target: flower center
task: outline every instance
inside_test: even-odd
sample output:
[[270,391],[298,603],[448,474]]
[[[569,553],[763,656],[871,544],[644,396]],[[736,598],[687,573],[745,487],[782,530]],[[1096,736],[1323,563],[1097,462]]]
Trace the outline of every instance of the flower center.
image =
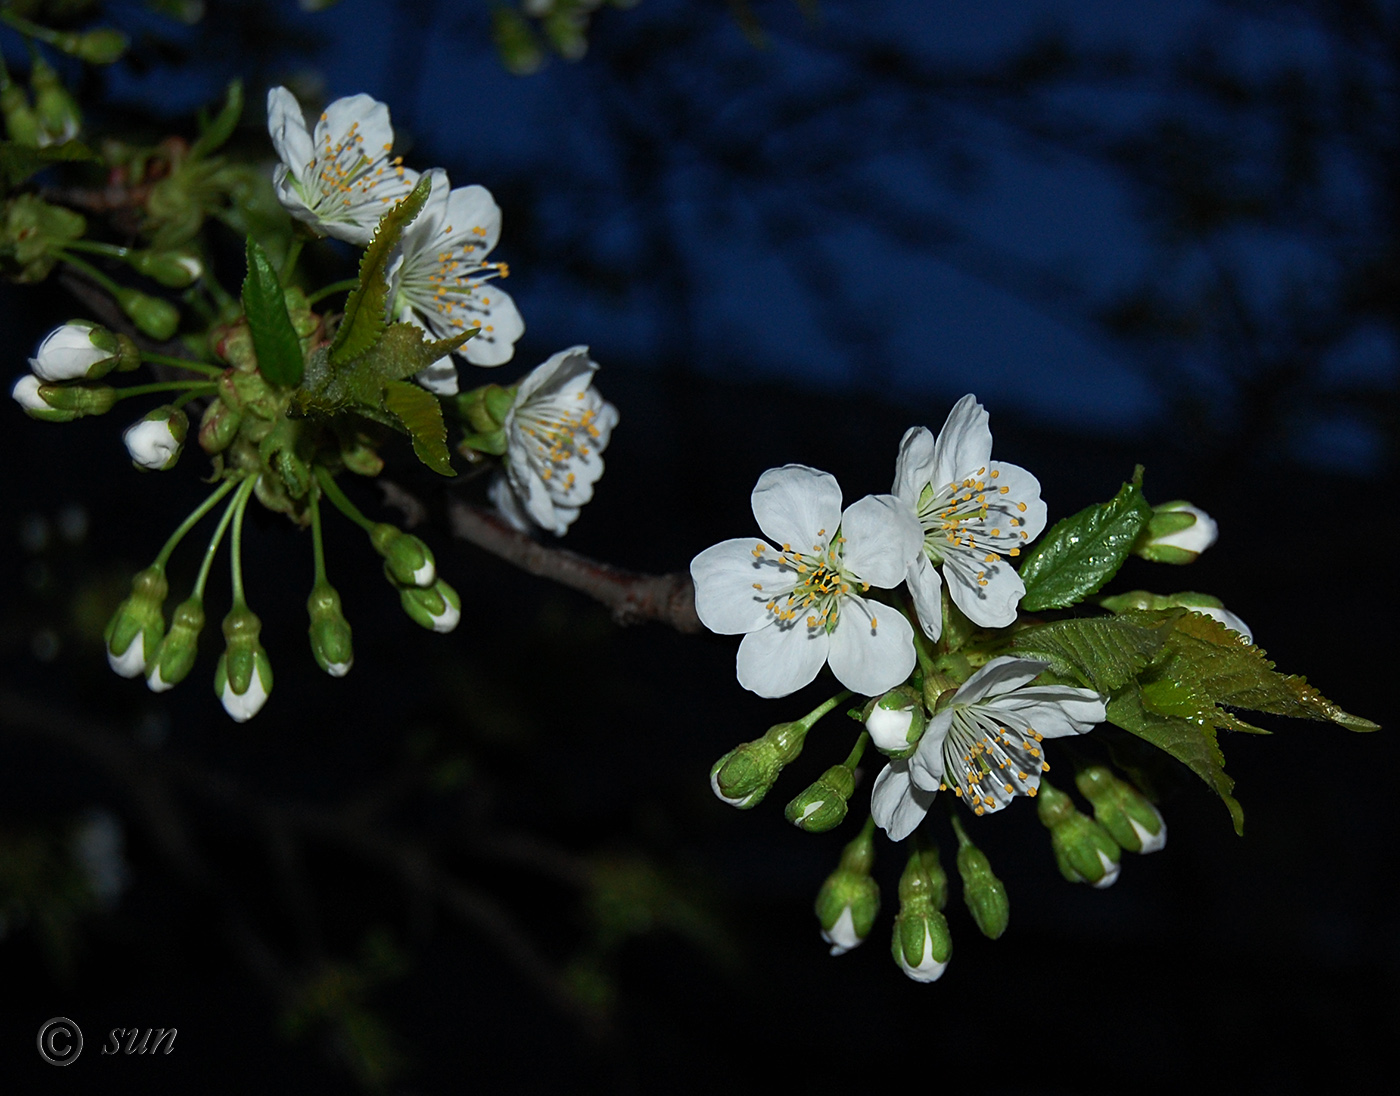
[[[458,311],[490,313],[491,296],[477,296],[476,292],[487,279],[509,276],[508,265],[501,262],[479,263],[473,257],[475,250],[486,247],[483,241],[454,237],[454,226],[448,225],[443,228],[436,253],[428,245],[407,256],[400,277],[399,300],[407,301],[420,313],[436,312],[446,326],[464,331],[468,326],[481,327],[480,321],[464,319],[453,314]],[[471,233],[484,238],[487,232],[484,228],[474,227]],[[489,334],[494,329],[488,324],[484,329]]]
[[1022,728],[1002,724],[987,707],[969,706],[953,708],[951,725],[943,746],[945,775],[940,790],[950,787],[979,815],[1001,809],[1017,794],[1034,797],[1037,793],[1041,773],[1050,769],[1039,748],[1044,737],[1028,725]]
[[[999,563],[1002,555],[1019,556],[1021,542],[1029,538],[1023,527],[1026,502],[1009,499],[1010,487],[996,484],[1001,472],[996,469],[990,471],[984,466],[960,482],[951,482],[941,487],[927,486],[921,494],[916,514],[925,533],[924,552],[936,566],[955,556],[972,556],[987,564]],[[986,585],[985,571],[978,571],[975,578],[979,585]]]
[[598,415],[597,408],[586,403],[586,393],[580,391],[575,397],[579,404],[571,407],[557,400],[550,400],[534,406],[527,405],[516,409],[516,419],[523,433],[530,439],[526,451],[532,467],[547,484],[567,492],[575,486],[577,476],[570,467],[576,459],[588,457],[592,451],[592,443],[602,435],[596,422]]
[[[337,210],[333,208],[323,210],[321,205],[349,207],[363,202],[383,179],[386,169],[391,169],[396,180],[403,180],[405,171],[401,156],[388,161],[389,144],[372,160],[364,151],[364,137],[358,132],[359,122],[354,122],[339,142],[333,145],[331,135],[325,132],[322,145],[315,162],[316,172],[317,193],[310,205],[320,215],[334,214]],[[381,201],[387,203],[393,199],[386,195]],[[327,117],[323,114],[321,118],[323,124]]]
[[[779,567],[780,574],[791,575],[793,580],[789,589],[779,591],[764,606],[782,626],[793,626],[801,620],[811,632],[819,629],[829,633],[835,629],[840,615],[842,599],[850,596],[857,585],[863,593],[870,586],[843,569],[844,538],[838,535],[828,543],[821,543],[827,532],[818,530],[818,541],[808,553],[793,550],[791,544],[783,544],[776,559],[768,555],[772,550],[765,544],[757,543],[752,553],[758,561]],[[877,619],[873,614],[869,621],[872,631],[877,627]],[[754,588],[762,593],[765,584],[753,583]]]

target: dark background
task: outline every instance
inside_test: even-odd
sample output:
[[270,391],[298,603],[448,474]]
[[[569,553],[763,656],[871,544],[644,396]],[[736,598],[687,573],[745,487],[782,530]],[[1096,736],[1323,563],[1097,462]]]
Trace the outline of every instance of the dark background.
[[[1247,820],[1242,839],[1206,787],[1182,769],[1156,773],[1171,841],[1102,893],[1062,881],[1031,809],[1009,811],[973,829],[1012,896],[1011,929],[996,943],[980,938],[952,888],[953,963],[936,985],[908,983],[887,955],[900,850],[878,846],[886,909],[864,948],[828,959],[809,905],[856,823],[812,837],[782,822],[782,803],[845,753],[850,736],[833,715],[765,803],[741,814],[713,799],[705,777],[714,757],[824,699],[821,685],[783,701],[759,701],[733,681],[734,640],[612,624],[604,610],[449,539],[438,485],[401,453],[389,473],[430,502],[429,539],[468,611],[451,637],[426,635],[402,616],[358,530],[333,522],[328,562],[355,630],[356,667],[342,682],[320,675],[303,647],[307,538],[266,514],[249,523],[246,580],[278,678],[269,706],[248,725],[230,723],[208,690],[226,581],[216,567],[201,658],[188,683],[158,698],[107,671],[98,633],[129,578],[201,494],[195,453],[170,475],[137,475],[121,453],[122,414],[56,428],[13,415],[6,430],[0,685],[0,832],[58,837],[95,806],[122,820],[131,885],[110,909],[82,914],[60,949],[32,922],[0,938],[0,1045],[16,1090],[317,1089],[584,1091],[944,1084],[1007,1092],[1152,1090],[1219,1079],[1243,1089],[1299,1090],[1320,1070],[1336,1090],[1387,1089],[1397,962],[1389,737],[1268,719],[1274,738],[1229,736],[1222,744]],[[820,4],[752,4],[762,38],[726,5],[655,0],[593,19],[586,58],[521,78],[503,72],[478,6],[347,3],[314,17],[257,5],[212,5],[204,27],[140,39],[131,64],[93,92],[92,122],[189,133],[188,112],[241,72],[252,87],[241,147],[261,157],[258,80],[385,98],[413,163],[491,187],[507,217],[499,254],[528,327],[506,379],[567,344],[589,342],[621,419],[597,493],[563,544],[641,571],[676,571],[709,543],[752,530],[747,494],[761,470],[794,460],[835,472],[849,499],[888,488],[898,438],[911,423],[936,427],[965,390],[989,405],[998,456],[1036,472],[1054,519],[1109,496],[1141,460],[1149,499],[1189,498],[1219,519],[1222,541],[1187,572],[1130,560],[1114,586],[1217,593],[1276,661],[1355,713],[1389,724],[1380,651],[1391,619],[1397,305],[1395,84],[1400,24],[1395,4],[1083,5]],[[51,287],[6,287],[0,306],[11,370],[73,306]],[[152,1060],[99,1055],[114,1026],[178,1027],[176,1052]],[[56,1014],[82,1025],[88,1049],[64,1071],[38,1061],[33,1033]],[[415,851],[486,904],[465,912],[375,843]],[[88,514],[86,537],[26,548],[23,532],[76,504]],[[1050,760],[1093,760],[1130,746],[1105,727]],[[368,488],[355,498],[393,521]]]

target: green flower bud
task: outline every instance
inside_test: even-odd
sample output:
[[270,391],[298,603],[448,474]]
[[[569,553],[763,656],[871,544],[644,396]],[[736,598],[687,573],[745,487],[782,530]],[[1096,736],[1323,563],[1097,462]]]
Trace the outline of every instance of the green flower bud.
[[343,677],[353,664],[352,635],[351,628],[342,613],[340,598],[336,590],[327,582],[321,581],[314,586],[307,600],[307,608],[310,619],[309,634],[313,655],[318,665],[332,677]]
[[962,880],[964,901],[974,920],[983,934],[990,939],[997,939],[1005,932],[1009,919],[1009,899],[1003,883],[992,871],[986,854],[970,842],[960,846],[957,856],[957,866]]
[[39,384],[36,390],[38,397],[53,410],[71,413],[71,418],[61,421],[69,421],[73,418],[104,414],[109,411],[116,402],[117,392],[112,386],[93,382],[71,382],[60,384]]
[[40,145],[40,120],[30,103],[28,93],[17,83],[8,83],[0,92],[0,113],[4,117],[7,136],[16,144],[32,148]]
[[162,610],[168,591],[168,584],[163,567],[152,566],[137,573],[132,579],[132,592],[119,606],[103,631],[109,663],[115,672],[124,677],[134,677],[145,672],[148,654],[153,656],[165,632]]
[[460,621],[460,599],[456,591],[443,580],[439,578],[432,587],[426,589],[414,586],[399,586],[402,607],[411,618],[425,628],[444,634],[452,631]]
[[1063,877],[1072,882],[1085,882],[1100,889],[1110,886],[1117,880],[1120,870],[1121,850],[1110,834],[1102,825],[1079,812],[1069,797],[1042,780],[1037,799],[1038,818],[1050,831],[1054,857]]
[[838,826],[848,814],[848,801],[854,790],[855,780],[853,770],[844,764],[831,767],[816,781],[787,804],[784,817],[792,824],[812,833],[826,832]]
[[1181,565],[1193,562],[1201,552],[1215,543],[1218,533],[1216,522],[1205,512],[1185,501],[1173,501],[1154,507],[1153,515],[1134,543],[1132,552],[1150,561]]
[[830,945],[830,954],[834,956],[843,954],[862,943],[869,934],[880,908],[879,888],[870,874],[874,859],[873,825],[868,822],[859,835],[844,847],[838,867],[824,882],[818,894],[814,908],[821,927],[822,939]]
[[196,660],[198,637],[206,621],[201,598],[194,594],[175,608],[169,630],[161,641],[147,667],[147,685],[153,692],[162,692],[171,689],[188,675]]
[[81,127],[81,116],[77,103],[64,86],[58,73],[36,53],[31,70],[30,81],[35,94],[35,111],[40,122],[39,145],[61,144],[76,137]]
[[772,726],[761,738],[740,745],[717,760],[712,767],[710,779],[713,792],[724,802],[742,809],[748,809],[758,804],[776,781],[782,769],[796,759],[800,754],[809,726],[801,720]]
[[29,362],[31,371],[44,382],[57,383],[73,380],[98,380],[116,368],[127,372],[140,365],[140,352],[128,337],[118,336],[102,326],[86,320],[73,320],[61,325],[48,333]]
[[245,722],[257,713],[265,703],[273,685],[270,662],[259,640],[261,622],[245,604],[237,603],[226,616],[222,626],[227,645],[216,666],[214,689],[227,713],[237,722]]
[[226,449],[237,438],[242,419],[241,413],[231,407],[220,398],[211,402],[206,408],[201,423],[198,437],[201,448],[211,456]]
[[97,65],[105,65],[112,64],[123,56],[129,45],[129,39],[124,33],[112,28],[97,28],[78,35],[74,48],[69,51],[87,63]]
[[418,538],[386,523],[377,523],[370,532],[371,542],[375,549],[385,560],[386,571],[397,584],[404,586],[431,587],[436,580],[435,559],[426,545]]
[[376,449],[362,435],[351,438],[342,438],[340,455],[345,468],[354,474],[367,477],[377,476],[384,467],[384,461]]
[[893,759],[906,759],[914,753],[923,734],[927,717],[920,693],[910,686],[898,686],[870,703],[865,713],[865,728],[876,748]]
[[951,939],[946,919],[941,912],[947,898],[947,878],[939,862],[937,849],[916,849],[911,853],[899,883],[900,909],[895,920],[892,943],[892,955],[907,977],[920,982],[932,982],[941,977],[951,957]]
[[180,289],[189,287],[204,273],[204,266],[198,257],[189,251],[166,251],[134,250],[127,253],[126,260],[133,269],[166,287]]
[[513,386],[506,388],[493,383],[458,395],[456,399],[456,411],[471,427],[459,444],[459,449],[469,456],[468,450],[500,456],[506,451],[507,442],[504,427],[506,417],[515,400],[517,388]]
[[143,333],[155,339],[163,341],[171,338],[179,326],[180,318],[178,309],[168,301],[148,295],[129,287],[119,287],[115,294],[117,303]]
[[1119,779],[1106,766],[1095,766],[1082,770],[1076,777],[1076,784],[1080,791],[1093,805],[1096,821],[1105,828],[1121,848],[1134,853],[1144,854],[1158,851],[1166,845],[1166,828],[1164,820],[1153,804],[1132,786]]

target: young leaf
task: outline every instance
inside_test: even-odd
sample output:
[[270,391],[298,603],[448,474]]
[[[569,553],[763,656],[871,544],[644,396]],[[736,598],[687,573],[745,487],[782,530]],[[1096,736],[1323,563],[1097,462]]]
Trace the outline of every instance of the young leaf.
[[1034,612],[1071,606],[1096,592],[1116,574],[1140,531],[1151,517],[1152,510],[1140,491],[1140,468],[1132,483],[1126,483],[1109,503],[1089,507],[1057,523],[1028,554],[1018,572],[1027,589],[1020,608]]
[[363,354],[371,348],[388,327],[388,285],[385,272],[391,254],[405,227],[415,219],[427,199],[431,186],[430,176],[425,174],[411,192],[398,202],[382,219],[361,260],[357,285],[348,298],[343,319],[330,348],[329,361],[332,366],[342,365]]
[[1354,731],[1379,730],[1377,723],[1348,713],[1323,696],[1302,677],[1279,675],[1260,649],[1244,641],[1242,637],[1205,614],[1189,612],[1179,616],[1166,642],[1172,658],[1163,668],[1163,673],[1187,686],[1191,692],[1212,702],[1279,715],[1333,722]]
[[242,290],[242,301],[248,321],[259,369],[264,379],[273,384],[294,387],[300,383],[304,369],[304,359],[300,342],[289,315],[278,275],[261,246],[250,235],[246,243],[248,271]]
[[384,389],[384,407],[400,421],[409,434],[415,451],[421,461],[443,476],[455,476],[456,472],[451,466],[446,440],[446,428],[438,399],[430,392],[409,381],[396,380],[388,382]]
[[242,80],[234,79],[228,86],[224,105],[214,118],[201,126],[200,136],[191,147],[186,159],[193,161],[200,159],[216,151],[229,139],[241,118],[244,102]]
[[434,341],[426,340],[424,330],[410,323],[395,323],[387,327],[378,339],[365,353],[336,369],[328,359],[314,354],[303,393],[299,398],[304,410],[332,413],[347,406],[380,407],[385,384],[410,377],[458,348],[471,333]]
[[1135,614],[1117,616],[1064,620],[1024,629],[1011,636],[1010,646],[1016,654],[1049,661],[1053,671],[1060,676],[1076,676],[1101,693],[1108,694],[1123,686],[1149,665],[1163,648],[1173,616],[1167,613]]
[[1243,834],[1243,810],[1231,793],[1235,782],[1224,772],[1224,760],[1217,743],[1215,728],[1208,726],[1200,726],[1188,720],[1156,713],[1146,709],[1139,691],[1134,687],[1111,700],[1107,707],[1108,721],[1139,737],[1183,762],[1220,796],[1231,816],[1236,834]]

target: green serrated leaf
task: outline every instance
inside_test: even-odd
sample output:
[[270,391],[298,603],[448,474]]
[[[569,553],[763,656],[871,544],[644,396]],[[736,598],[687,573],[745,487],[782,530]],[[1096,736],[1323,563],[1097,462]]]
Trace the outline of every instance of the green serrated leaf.
[[209,155],[224,145],[233,133],[241,117],[244,104],[243,86],[240,78],[229,82],[224,105],[216,116],[201,128],[200,135],[190,148],[188,160],[197,160]]
[[314,355],[304,391],[298,398],[303,409],[331,413],[345,407],[381,407],[383,389],[387,383],[411,377],[462,345],[470,333],[443,340],[427,340],[423,329],[408,323],[396,323],[387,326],[383,334],[365,353],[337,368],[329,359]]
[[1143,497],[1138,483],[1126,483],[1109,503],[1089,507],[1057,523],[1028,554],[1019,571],[1027,591],[1021,600],[1021,608],[1032,612],[1071,606],[1098,591],[1115,575],[1129,553],[1136,538],[1151,516],[1151,507]]
[[1192,692],[1219,704],[1292,717],[1332,722],[1354,731],[1379,730],[1377,723],[1348,713],[1323,696],[1302,677],[1279,674],[1261,649],[1245,642],[1241,636],[1205,614],[1188,612],[1179,617],[1167,640],[1171,661],[1162,667],[1161,674],[1186,684]]
[[1015,654],[1047,660],[1057,675],[1077,678],[1101,693],[1108,694],[1122,687],[1147,667],[1162,651],[1173,617],[1169,614],[1127,614],[1119,616],[1063,620],[1024,629],[1011,636],[1010,647]]
[[1219,795],[1229,812],[1237,835],[1243,833],[1243,810],[1231,793],[1235,782],[1224,772],[1224,760],[1218,744],[1214,727],[1202,726],[1185,719],[1153,712],[1145,706],[1140,692],[1134,687],[1111,700],[1107,707],[1108,720],[1169,754],[1185,764]]
[[289,315],[283,291],[276,271],[262,248],[252,237],[248,237],[246,246],[248,270],[242,290],[242,300],[261,374],[270,383],[294,388],[300,383],[305,368],[301,344]]
[[348,298],[344,317],[330,348],[329,357],[331,365],[341,365],[367,352],[383,334],[388,326],[388,285],[385,271],[390,257],[403,231],[417,216],[427,199],[431,186],[430,176],[425,173],[411,192],[398,202],[381,221],[361,260],[357,285]]
[[59,144],[38,148],[11,141],[0,142],[0,172],[9,186],[17,186],[45,167],[62,162],[101,162],[101,158],[79,140],[70,140]]
[[395,379],[384,386],[384,407],[400,421],[409,434],[415,451],[421,461],[436,472],[445,476],[455,476],[446,442],[446,428],[439,401],[433,394],[411,382]]

